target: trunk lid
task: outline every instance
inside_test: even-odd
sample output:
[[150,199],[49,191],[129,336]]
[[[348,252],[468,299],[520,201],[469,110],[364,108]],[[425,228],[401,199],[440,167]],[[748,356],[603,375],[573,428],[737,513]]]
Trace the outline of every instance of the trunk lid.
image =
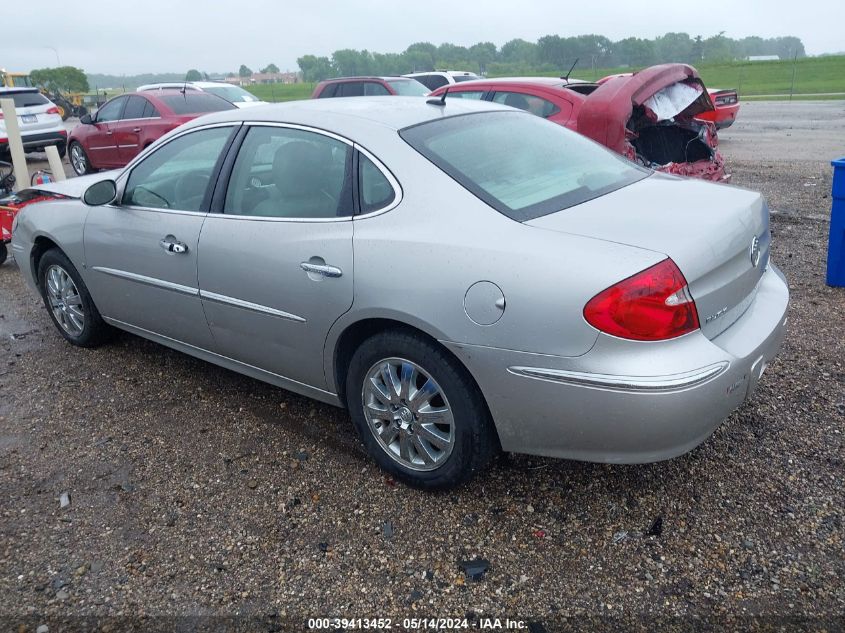
[[702,332],[711,339],[719,335],[743,314],[755,297],[758,284],[768,264],[770,241],[768,207],[759,193],[733,187],[717,186],[700,181],[656,174],[613,193],[564,210],[526,222],[538,228],[602,239],[654,251],[671,257],[685,276],[697,308]]

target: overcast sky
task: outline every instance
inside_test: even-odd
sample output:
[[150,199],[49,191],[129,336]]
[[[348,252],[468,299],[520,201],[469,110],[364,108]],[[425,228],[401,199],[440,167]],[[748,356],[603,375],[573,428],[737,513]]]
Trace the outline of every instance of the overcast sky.
[[340,48],[366,49],[378,52],[400,52],[416,41],[470,45],[479,41],[492,41],[498,46],[513,38],[535,39],[552,33],[564,36],[594,33],[616,40],[631,36],[651,38],[673,30],[706,37],[724,30],[729,37],[794,35],[802,38],[808,55],[845,50],[845,7],[842,0],[692,0],[645,0],[590,0],[582,3],[563,0],[494,0],[471,2],[440,0],[405,2],[398,0],[225,0],[146,0],[142,2],[87,0],[76,2],[4,0],[4,14],[0,20],[0,67],[21,71],[56,65],[56,52],[62,65],[73,65],[93,73],[134,74],[145,72],[183,72],[190,68],[213,72],[235,70],[242,62],[255,70],[273,61],[283,70],[297,70],[296,58],[304,54],[328,55]]

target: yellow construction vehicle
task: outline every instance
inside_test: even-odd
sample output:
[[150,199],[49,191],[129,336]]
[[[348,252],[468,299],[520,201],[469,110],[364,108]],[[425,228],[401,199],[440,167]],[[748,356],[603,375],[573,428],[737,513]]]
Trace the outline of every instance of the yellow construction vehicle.
[[29,74],[25,73],[7,71],[6,69],[0,68],[0,87],[34,87]]

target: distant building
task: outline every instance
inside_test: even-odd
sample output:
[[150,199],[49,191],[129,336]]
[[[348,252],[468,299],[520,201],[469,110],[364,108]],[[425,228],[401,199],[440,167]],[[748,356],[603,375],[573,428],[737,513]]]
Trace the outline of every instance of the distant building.
[[244,87],[256,84],[267,84],[276,83],[291,84],[300,82],[301,80],[299,73],[293,72],[281,72],[277,73],[253,73],[250,77],[230,76],[226,77],[224,81],[231,84]]
[[747,56],[747,60],[752,62],[757,61],[776,61],[780,60],[779,55],[759,55],[755,56]]

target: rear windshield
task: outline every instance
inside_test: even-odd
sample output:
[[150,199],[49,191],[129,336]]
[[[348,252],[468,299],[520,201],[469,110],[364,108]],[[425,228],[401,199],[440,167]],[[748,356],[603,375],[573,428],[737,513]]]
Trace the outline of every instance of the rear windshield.
[[576,205],[619,189],[646,177],[651,171],[636,165],[596,143],[547,120],[523,112],[487,112],[444,118],[403,129],[400,134],[404,140],[468,190],[495,209],[515,220],[526,221]]
[[387,82],[393,89],[397,95],[404,96],[424,96],[429,94],[430,90],[424,85],[413,79],[405,79],[403,80],[388,80]]
[[257,97],[240,87],[232,85],[231,86],[224,85],[220,86],[206,86],[202,90],[220,97],[232,103],[241,103],[256,102],[260,100]]
[[0,98],[10,98],[13,100],[16,107],[29,107],[45,105],[49,103],[49,100],[36,90],[29,92],[6,92],[0,91]]
[[236,107],[225,100],[214,95],[201,92],[186,92],[185,94],[167,95],[158,97],[177,115],[195,114],[234,109]]
[[479,79],[478,75],[453,75],[452,77],[456,83],[458,83],[466,81],[470,81]]

